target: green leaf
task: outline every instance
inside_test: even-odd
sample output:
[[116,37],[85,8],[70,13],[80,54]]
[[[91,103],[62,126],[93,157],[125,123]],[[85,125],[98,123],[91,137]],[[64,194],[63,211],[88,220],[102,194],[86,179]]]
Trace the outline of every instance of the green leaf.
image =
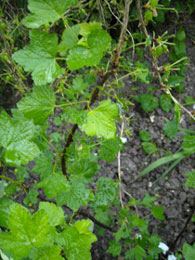
[[179,41],[184,41],[186,39],[186,35],[184,29],[179,29],[179,30],[176,35],[176,39]]
[[156,152],[157,150],[156,144],[152,142],[153,143],[149,142],[143,142],[142,145],[143,148],[146,153],[150,155]]
[[41,209],[45,211],[46,215],[47,215],[49,220],[49,224],[52,226],[56,226],[62,224],[64,221],[64,210],[63,212],[62,208],[58,207],[53,203],[47,202],[40,202],[39,205],[39,209]]
[[152,209],[152,213],[154,217],[160,220],[165,220],[164,214],[164,210],[162,206],[161,205],[159,206],[153,206]]
[[65,190],[60,192],[57,196],[56,200],[58,205],[62,206],[64,204],[71,208],[73,211],[77,211],[81,205],[85,205],[90,199],[90,190],[86,189],[84,184],[80,183],[74,183],[74,184],[69,187],[69,188]]
[[118,108],[116,104],[112,103],[111,102],[109,98],[108,100],[100,102],[99,106],[88,112],[86,121],[87,122],[82,125],[82,128],[88,136],[91,136],[95,135],[104,137],[106,139],[112,139],[115,137],[116,133],[116,126],[114,120],[116,120],[118,116]]
[[46,177],[41,181],[37,184],[36,183],[36,188],[43,188],[45,193],[47,197],[51,199],[52,198],[56,197],[58,193],[62,191],[67,189],[68,187],[68,183],[65,176],[61,173],[52,173]]
[[13,258],[19,259],[23,257],[27,256],[32,246],[37,247],[41,247],[50,244],[50,227],[48,223],[48,218],[43,211],[39,211],[32,216],[31,217],[30,212],[19,204],[14,203],[10,207],[10,212],[9,225],[10,232],[6,232],[0,233],[0,246],[4,252],[9,253],[13,256]]
[[185,81],[185,77],[175,74],[174,75],[170,75],[168,79],[168,85],[172,86],[173,87],[178,85]]
[[114,161],[117,154],[123,148],[123,144],[119,137],[117,137],[117,138],[109,140],[103,140],[101,143],[101,144],[99,152],[99,157],[105,160],[105,161],[112,162]]
[[175,153],[175,154],[168,156],[163,157],[159,159],[152,163],[140,173],[138,177],[141,177],[145,175],[156,168],[164,164],[168,163],[172,161],[179,160],[181,160],[186,157],[184,153]]
[[190,244],[184,243],[182,253],[183,251],[183,255],[185,259],[186,260],[190,260],[194,259],[195,253],[195,244],[194,242],[193,246],[188,245]]
[[161,250],[158,246],[161,241],[161,237],[160,239],[157,234],[153,235],[152,235],[148,237],[149,246],[147,252],[148,250],[148,254],[149,256],[150,257],[146,258],[147,260],[154,259],[158,259],[159,254],[162,252],[162,248]]
[[167,121],[163,129],[164,133],[171,139],[175,136],[177,135],[178,129],[178,125],[176,121],[177,120],[173,120],[171,121]]
[[186,180],[185,186],[190,187],[194,189],[195,189],[195,171],[190,171],[192,172],[188,172],[186,173],[187,177],[187,182]]
[[152,208],[152,202],[153,204],[156,200],[156,197],[154,196],[150,196],[149,193],[146,193],[144,198],[141,202],[137,202],[138,205],[142,205],[149,208]]
[[148,10],[147,10],[144,15],[144,16],[147,21],[151,21],[153,19],[153,15],[152,11]]
[[86,91],[87,87],[88,89],[88,84],[83,81],[82,75],[77,75],[77,76],[74,80],[73,78],[72,87],[77,93],[77,94],[81,94],[85,93],[82,91]]
[[58,50],[61,56],[62,56],[66,55],[67,51],[75,46],[77,46],[76,45],[78,41],[78,37],[80,29],[80,25],[75,25],[71,27],[65,29],[62,35],[62,39],[58,47]]
[[24,204],[28,206],[30,206],[30,204],[36,204],[37,202],[37,197],[39,194],[37,190],[31,189],[30,190],[24,200]]
[[83,175],[87,178],[91,178],[93,175],[99,171],[100,167],[97,161],[97,158],[88,158],[90,159],[85,159],[75,160],[70,164],[69,165],[68,172],[73,175]]
[[166,94],[162,94],[160,97],[160,107],[161,107],[163,111],[168,112],[172,109],[172,102],[171,98],[167,95]]
[[115,199],[116,195],[117,195],[118,189],[112,179],[104,177],[100,177],[98,180],[97,185],[97,191],[95,196],[94,205],[97,207],[109,207],[111,202]]
[[35,143],[25,140],[23,141],[14,142],[7,146],[7,149],[5,153],[5,160],[8,165],[13,166],[17,166],[26,164],[33,159],[38,156],[40,152],[39,149]]
[[141,246],[137,245],[135,247],[130,249],[130,250],[126,252],[125,257],[126,259],[137,260],[143,260],[144,258],[145,256],[146,258],[146,253],[144,249]]
[[74,46],[69,52],[69,54],[67,58],[67,64],[69,69],[72,70],[76,70],[81,68],[85,66],[93,66],[98,64],[100,60],[99,57],[93,57],[93,54],[87,47],[83,46]]
[[30,31],[30,41],[31,39],[30,45],[24,47],[23,49],[16,52],[13,55],[14,60],[22,66],[23,66],[25,71],[32,72],[32,77],[36,85],[44,85],[48,83],[52,83],[56,78],[61,76],[62,70],[57,63],[55,59],[56,53],[57,55],[58,38],[56,34],[48,34],[42,31]]
[[119,256],[121,252],[121,244],[119,242],[115,241],[109,241],[109,246],[106,252],[111,253],[113,257]]
[[65,0],[67,1],[61,0],[29,0],[28,3],[28,8],[31,12],[31,14],[26,17],[23,21],[23,23],[26,27],[31,28],[38,28],[42,25],[50,23],[53,23],[62,17],[67,8],[77,5],[78,0]]
[[158,0],[150,0],[150,4],[152,8],[156,8],[158,4]]
[[25,117],[32,119],[33,119],[35,124],[43,124],[46,120],[47,122],[49,115],[53,114],[55,101],[55,95],[53,91],[50,86],[34,86],[33,91],[31,94],[26,96],[21,100],[17,104],[18,110],[24,113]]
[[4,110],[0,115],[0,144],[4,147],[6,148],[9,144],[23,140],[29,140],[33,138],[35,130],[35,127],[32,121],[32,120],[23,119],[22,117],[19,119],[11,118]]
[[85,111],[80,111],[74,107],[68,107],[68,109],[67,107],[62,115],[63,120],[69,120],[70,123],[74,124],[78,124],[79,126],[82,125],[87,115],[87,111],[83,110]]
[[145,112],[151,112],[155,109],[158,108],[159,104],[158,100],[155,96],[154,98],[151,94],[143,94],[141,95],[140,96],[140,101],[142,108]]
[[194,154],[195,152],[195,135],[186,135],[182,138],[183,140],[182,147],[184,151],[185,152],[189,154]]
[[101,30],[102,26],[101,23],[95,22],[92,22],[88,23],[83,23],[79,24],[80,28],[80,34],[86,38],[90,33],[97,30]]
[[53,153],[49,151],[48,151],[44,154],[42,154],[34,160],[35,164],[35,165],[32,170],[32,172],[40,175],[41,176],[41,180],[50,175],[53,171],[54,166],[52,162],[53,158]]
[[[31,249],[30,256],[31,258],[29,259],[38,260],[64,260],[64,259],[61,255],[61,247],[59,246],[54,246],[50,247],[35,248],[34,247],[32,251]],[[23,259],[26,260],[26,259],[27,258]]]
[[16,118],[11,118],[6,112],[2,112],[0,115],[0,145],[7,149],[6,150],[4,156],[6,163],[11,166],[20,166],[21,164],[25,164],[27,163],[37,156],[40,152],[38,146],[33,142],[30,140],[34,137],[35,127],[32,121],[24,118],[23,119],[22,115],[20,119]]
[[139,136],[142,141],[147,141],[145,142],[150,141],[151,138],[149,132],[145,130],[141,130],[139,133]]
[[65,250],[64,250],[66,258],[69,260],[78,260],[76,259],[83,260],[91,260],[91,254],[90,252],[91,248],[91,244],[97,240],[95,236],[91,232],[88,228],[91,226],[91,222],[86,220],[80,220],[82,221],[77,221],[73,227],[73,225],[69,227],[65,230],[62,233],[64,241]]
[[87,43],[83,45],[78,45],[72,48],[69,52],[69,54],[67,58],[67,64],[70,70],[74,70],[82,68],[84,66],[94,66],[99,64],[103,56],[103,53],[106,51],[110,44],[111,40],[111,38],[107,32],[102,30],[95,30],[90,33],[87,37]]
[[8,223],[10,210],[10,206],[14,203],[9,199],[5,198],[0,198],[0,226],[2,226],[8,228]]
[[110,36],[106,31],[102,30],[93,30],[88,36],[87,41],[89,48],[93,50],[96,53],[101,53],[102,56],[103,52],[107,50],[109,46],[111,41],[111,37]]

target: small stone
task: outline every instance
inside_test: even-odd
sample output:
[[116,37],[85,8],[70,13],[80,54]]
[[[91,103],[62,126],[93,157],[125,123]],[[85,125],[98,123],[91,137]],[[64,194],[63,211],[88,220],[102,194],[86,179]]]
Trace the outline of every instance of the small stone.
[[165,182],[165,188],[166,188],[170,189],[171,187],[170,183],[169,182]]
[[176,188],[180,187],[180,183],[178,179],[177,178],[173,178],[169,180],[171,187],[172,188]]
[[184,202],[185,201],[187,197],[185,192],[180,192],[179,196],[181,201]]

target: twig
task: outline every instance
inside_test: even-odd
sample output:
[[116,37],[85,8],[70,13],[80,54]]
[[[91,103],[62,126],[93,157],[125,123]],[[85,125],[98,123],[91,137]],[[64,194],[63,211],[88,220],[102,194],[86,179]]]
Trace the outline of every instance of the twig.
[[90,219],[97,225],[112,232],[114,231],[114,228],[111,227],[104,224],[100,222],[96,219],[88,212],[86,210],[80,209],[79,209],[77,213],[77,214],[81,215]]
[[[103,228],[112,232],[115,230],[113,228],[102,223],[93,217],[88,211],[83,209],[79,209],[76,213],[76,215],[80,215],[84,217],[86,217],[90,219],[97,225]],[[50,199],[46,198],[40,194],[39,193],[38,198],[42,201],[50,202],[56,204],[57,204],[55,200],[54,199]],[[62,206],[71,211],[72,211],[67,205],[64,205]]]
[[114,58],[112,62],[112,66],[113,68],[117,68],[119,63],[119,58],[121,54],[123,44],[124,44],[125,35],[127,30],[128,21],[129,15],[129,11],[131,2],[130,0],[126,0],[125,3],[125,12],[124,14],[122,27],[119,40],[117,48],[115,52]]
[[[121,25],[123,25],[123,24],[120,20],[114,13],[112,10],[110,5],[108,1],[106,0],[105,1],[108,6],[108,8],[110,12]],[[134,58],[135,50],[135,44],[134,39],[131,33],[127,28],[126,30],[129,35],[130,35],[133,45],[132,46],[133,50],[132,54],[132,58]],[[131,5],[132,0],[130,2]]]
[[[118,171],[119,187],[119,192],[120,202],[123,209],[124,207],[123,201],[122,198],[122,191],[121,176],[121,163],[120,156],[121,154],[119,150],[118,155]],[[121,126],[120,137],[122,138],[124,130],[124,121],[123,119]]]

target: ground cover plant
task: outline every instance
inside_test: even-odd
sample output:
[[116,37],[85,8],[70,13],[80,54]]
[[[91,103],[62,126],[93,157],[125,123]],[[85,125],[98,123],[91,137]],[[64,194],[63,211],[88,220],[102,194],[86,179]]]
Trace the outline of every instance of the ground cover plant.
[[[1,259],[40,259],[44,260],[48,259],[99,259],[91,248],[109,231],[111,237],[106,251],[112,259],[152,260],[157,259],[178,259],[193,260],[195,253],[194,237],[188,242],[180,243],[182,236],[194,219],[195,202],[193,197],[192,206],[183,225],[167,248],[158,233],[152,232],[150,218],[157,220],[162,226],[166,218],[165,210],[156,196],[146,192],[143,197],[137,198],[131,195],[131,191],[125,188],[121,160],[127,140],[131,137],[131,132],[134,128],[134,115],[128,116],[135,106],[143,118],[147,115],[152,123],[154,119],[154,111],[158,109],[164,113],[170,113],[171,118],[167,119],[161,130],[168,141],[181,134],[178,151],[159,151],[158,145],[150,133],[140,125],[138,133],[141,148],[145,154],[146,165],[130,182],[140,182],[159,167],[165,167],[164,171],[154,182],[168,178],[169,173],[184,160],[194,158],[195,150],[195,131],[193,127],[195,116],[192,107],[195,103],[195,96],[186,95],[184,101],[177,98],[177,94],[185,91],[186,70],[190,62],[186,52],[187,33],[183,27],[184,20],[192,16],[195,9],[194,1],[187,0],[184,6],[183,1],[133,0],[120,1],[34,0],[12,2],[4,0],[1,5],[0,14],[0,35],[1,39],[0,68],[1,73],[0,142],[0,253]],[[193,166],[186,174],[186,180],[180,184],[193,192],[195,185],[195,172]],[[103,163],[117,164],[116,176],[108,177],[106,173],[101,171]],[[183,115],[188,121],[191,127],[180,127]],[[134,85],[128,89],[123,83],[127,78]],[[166,31],[166,22],[174,25],[172,31]],[[138,90],[140,85],[145,87],[143,93]],[[189,36],[194,42],[193,34]]]

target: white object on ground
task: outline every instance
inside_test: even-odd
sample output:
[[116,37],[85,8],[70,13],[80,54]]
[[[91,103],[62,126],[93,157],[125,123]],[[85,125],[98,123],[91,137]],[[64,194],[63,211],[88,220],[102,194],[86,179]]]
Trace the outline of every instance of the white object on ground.
[[[158,246],[158,248],[162,249],[163,250],[163,254],[167,254],[166,253],[169,249],[169,248],[165,243],[161,242],[160,242]],[[170,258],[169,260],[171,260]]]
[[87,219],[90,223],[91,221],[91,224],[89,228],[87,229],[90,230],[92,233],[94,229],[94,222],[90,219],[89,218]]
[[122,142],[122,143],[126,143],[127,142],[127,138],[123,137],[120,137],[120,138]]
[[168,260],[177,260],[177,258],[172,254],[168,256]]

